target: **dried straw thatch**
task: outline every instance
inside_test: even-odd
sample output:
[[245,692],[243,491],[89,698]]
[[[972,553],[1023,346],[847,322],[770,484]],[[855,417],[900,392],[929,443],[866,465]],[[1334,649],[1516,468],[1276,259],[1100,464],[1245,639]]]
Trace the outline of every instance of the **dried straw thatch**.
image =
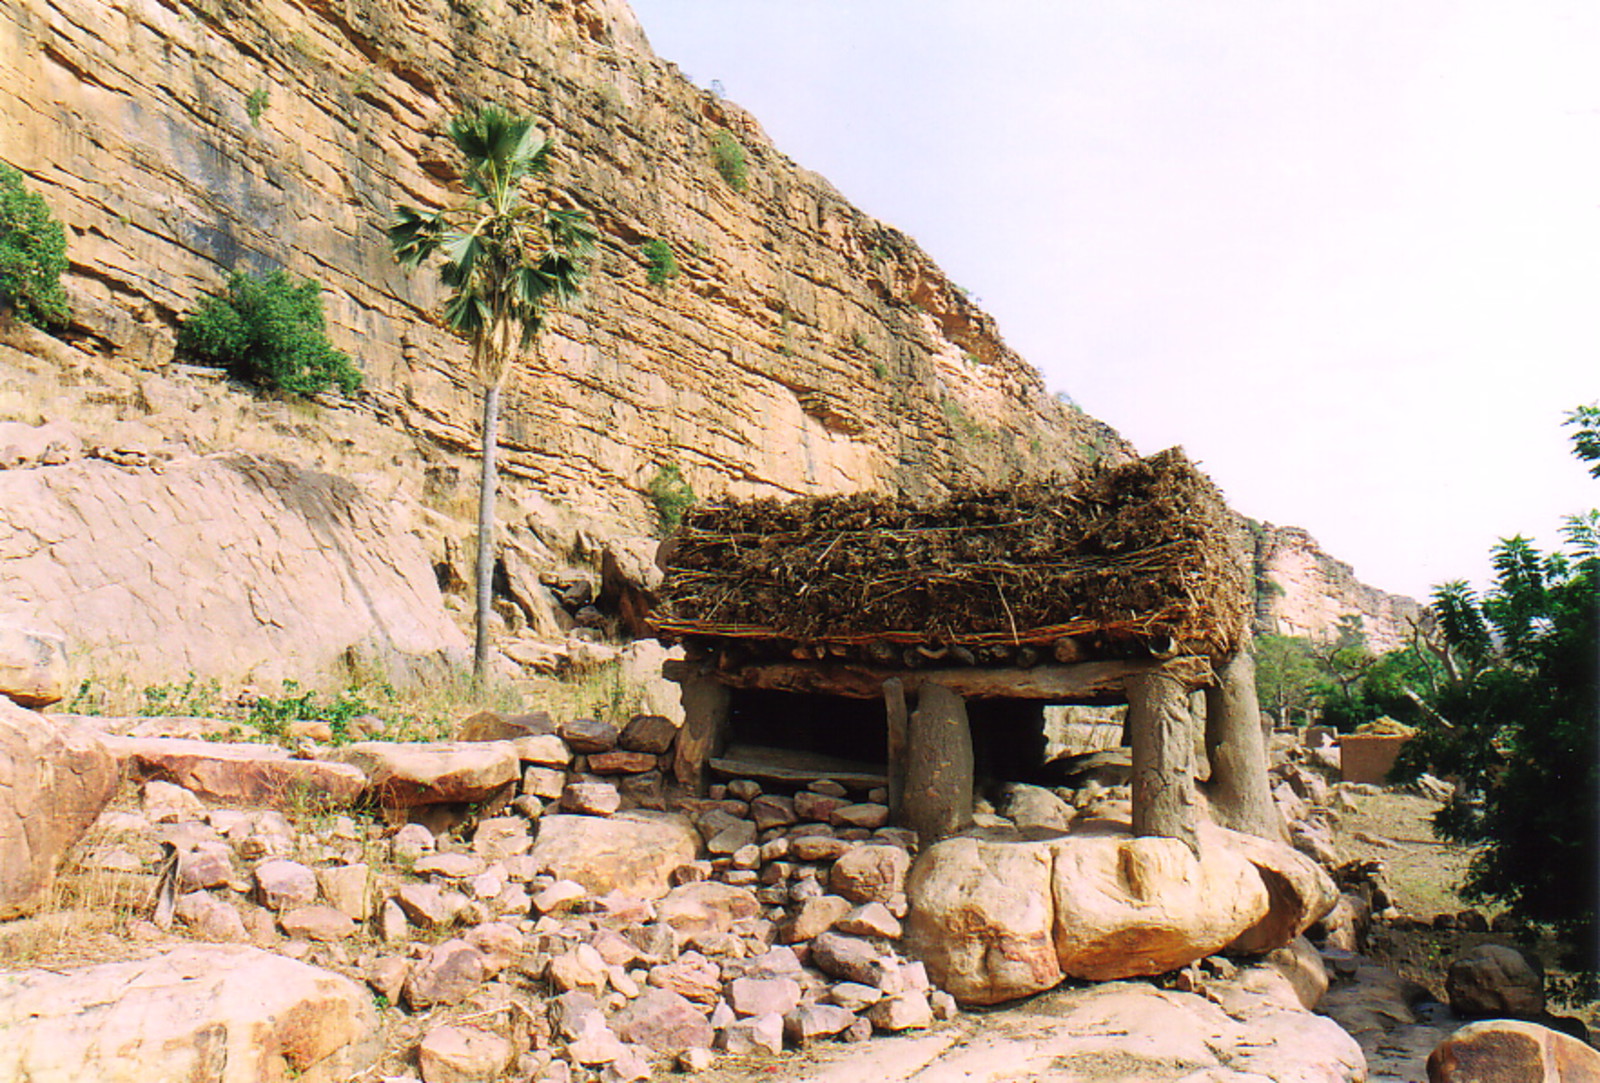
[[667,577],[655,625],[663,636],[842,645],[876,643],[940,646],[1049,643],[1062,637],[1089,635],[1169,637],[1190,651],[1225,655],[1237,648],[1248,616],[1249,583],[1232,517],[1215,486],[1177,448],[1099,473],[1070,488],[1042,481],[1002,490],[960,492],[931,507],[876,494],[714,505],[693,511],[663,552]]

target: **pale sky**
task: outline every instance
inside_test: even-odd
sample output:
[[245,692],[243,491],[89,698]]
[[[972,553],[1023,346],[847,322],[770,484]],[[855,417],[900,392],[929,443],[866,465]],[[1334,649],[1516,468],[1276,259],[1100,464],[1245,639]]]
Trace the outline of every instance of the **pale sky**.
[[632,0],[656,52],[756,115],[783,153],[829,178],[848,200],[908,233],[997,319],[1007,342],[1086,409],[1116,427],[1144,453],[1182,443],[1246,515],[1306,528],[1369,584],[1420,598],[1443,579],[1488,580],[1488,546],[1517,532],[1554,546],[1562,516],[1600,505],[1600,487],[1569,454],[1563,412],[1600,394],[1600,3],[1404,0]]

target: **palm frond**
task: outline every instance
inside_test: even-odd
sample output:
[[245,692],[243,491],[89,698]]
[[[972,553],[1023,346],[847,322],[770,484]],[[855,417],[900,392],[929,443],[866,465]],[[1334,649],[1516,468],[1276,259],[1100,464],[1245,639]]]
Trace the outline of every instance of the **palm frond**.
[[394,221],[385,230],[396,259],[406,266],[417,267],[438,249],[445,227],[443,212],[425,212],[403,205],[396,208]]
[[473,202],[470,207],[430,214],[401,208],[389,233],[397,258],[413,266],[436,253],[441,256],[439,276],[450,292],[444,306],[444,323],[473,342],[473,367],[484,381],[497,381],[518,348],[529,349],[542,330],[546,304],[572,300],[584,273],[583,257],[593,251],[598,231],[582,211],[549,207],[544,192],[524,183],[529,177],[548,172],[557,145],[530,118],[493,105],[470,108],[451,120],[447,133],[463,157],[462,180]]

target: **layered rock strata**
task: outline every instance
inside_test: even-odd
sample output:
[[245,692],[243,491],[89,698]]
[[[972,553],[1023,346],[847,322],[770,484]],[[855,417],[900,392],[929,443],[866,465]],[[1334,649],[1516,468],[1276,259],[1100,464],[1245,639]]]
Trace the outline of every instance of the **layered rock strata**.
[[[444,122],[467,100],[499,100],[545,117],[563,145],[557,182],[598,224],[602,239],[583,306],[554,316],[541,349],[515,372],[505,393],[504,468],[511,478],[605,518],[619,508],[639,527],[649,520],[643,491],[656,468],[675,461],[700,493],[806,493],[881,488],[937,490],[952,480],[1075,468],[1127,450],[1115,433],[1048,394],[1038,374],[1002,343],[994,324],[907,236],[857,210],[822,178],[784,157],[743,109],[695,87],[653,53],[628,8],[615,0],[517,0],[488,16],[475,5],[434,0],[300,5],[284,0],[185,0],[169,6],[121,0],[20,0],[0,15],[0,159],[17,164],[70,228],[75,334],[138,366],[162,365],[172,354],[174,322],[232,270],[284,266],[325,283],[332,337],[367,374],[362,408],[457,454],[476,444],[476,394],[463,377],[466,348],[437,325],[440,289],[429,275],[408,276],[391,259],[382,228],[398,202],[438,207],[456,198]],[[682,273],[663,288],[648,283],[644,240],[670,244]],[[743,148],[747,179],[737,187],[717,173],[712,143],[731,136]],[[457,468],[435,479],[449,498],[471,475]]]

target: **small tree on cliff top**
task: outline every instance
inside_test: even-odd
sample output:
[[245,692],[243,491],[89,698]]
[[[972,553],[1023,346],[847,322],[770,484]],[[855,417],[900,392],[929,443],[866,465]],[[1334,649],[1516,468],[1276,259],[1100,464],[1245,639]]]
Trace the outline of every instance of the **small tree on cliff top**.
[[444,305],[445,324],[471,342],[472,377],[483,390],[482,463],[478,524],[474,673],[481,678],[486,669],[494,547],[497,428],[501,387],[514,362],[537,343],[547,305],[574,298],[584,271],[582,260],[593,247],[596,231],[581,211],[558,208],[551,190],[534,184],[549,171],[555,143],[526,118],[491,105],[464,111],[450,123],[448,133],[463,158],[462,182],[470,198],[459,206],[428,212],[401,205],[387,231],[396,259],[414,269],[436,254],[441,255],[440,280],[450,291]]

